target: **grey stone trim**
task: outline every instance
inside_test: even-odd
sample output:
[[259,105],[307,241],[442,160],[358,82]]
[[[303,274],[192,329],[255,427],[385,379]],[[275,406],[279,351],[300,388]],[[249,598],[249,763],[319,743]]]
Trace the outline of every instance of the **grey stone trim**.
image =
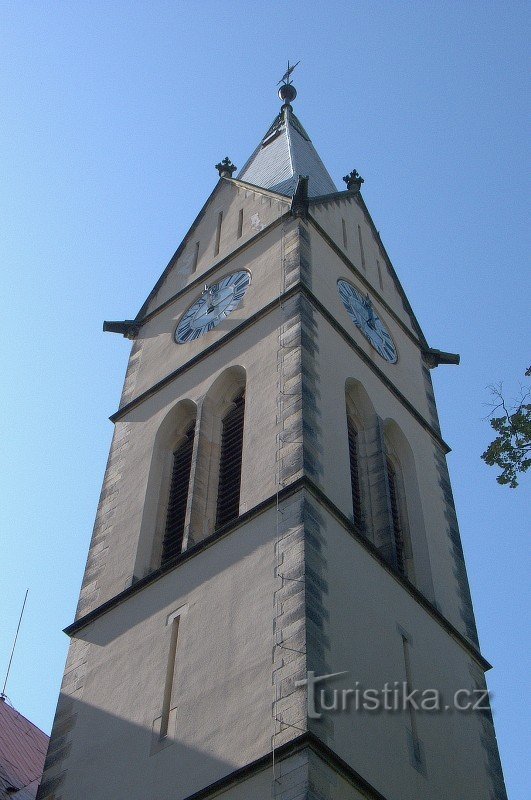
[[133,396],[137,378],[140,368],[142,353],[143,339],[137,339],[133,342],[126,372],[120,403],[120,407],[126,405]]
[[422,371],[426,394],[429,416],[432,427],[440,434],[441,431],[433,387],[430,371],[425,364],[422,364]]
[[[310,749],[309,754],[309,763],[310,783],[308,800],[335,800],[340,790],[340,779],[338,773],[318,755],[314,751]],[[359,791],[359,787],[355,787],[358,789],[356,793],[358,798],[360,797]],[[368,798],[371,797],[364,792],[363,797]]]
[[321,414],[318,403],[321,395],[318,362],[319,347],[317,333],[317,324],[314,310],[306,298],[301,296],[300,301],[301,335],[302,404],[303,410],[303,449],[304,473],[318,483],[323,473],[322,454]]
[[276,574],[275,579],[273,633],[274,638],[273,651],[272,677],[273,693],[272,714],[274,729],[271,746],[275,749],[306,730],[306,717],[307,699],[305,686],[295,686],[296,681],[303,681],[306,676],[305,609],[305,590],[304,573],[305,569],[303,509],[301,496],[297,495],[281,502],[277,507],[277,537],[275,545]]
[[283,291],[291,288],[300,281],[300,271],[301,267],[299,226],[297,225],[284,232],[282,241],[283,259]]
[[[486,769],[492,784],[489,800],[507,800],[507,795],[505,784],[490,704],[487,698],[481,704],[489,706],[485,710],[474,712],[474,717],[478,723],[480,740],[484,750]],[[474,688],[483,691],[487,691],[487,686],[483,672],[474,662],[470,662],[469,669],[474,684]]]
[[308,288],[312,289],[312,270],[311,247],[311,242],[309,232],[307,226],[299,222],[298,228],[300,247],[300,279]]
[[[329,618],[329,613],[326,602],[328,594],[328,566],[326,558],[326,522],[315,499],[306,493],[303,508],[305,539],[305,567],[307,638],[307,669],[319,674],[325,674],[332,671],[329,661],[330,643],[325,631]],[[329,744],[334,738],[334,727],[331,715],[324,715],[318,720],[309,720],[310,729],[325,743]]]
[[277,418],[278,432],[277,437],[278,481],[281,488],[302,475],[303,471],[303,428],[302,405],[302,358],[300,304],[300,296],[294,296],[282,304],[282,324],[280,328],[277,358],[278,390]]
[[[320,414],[317,404],[319,396],[319,378],[316,361],[318,355],[317,326],[313,309],[302,293],[285,300],[285,291],[280,299],[282,311],[282,322],[279,333],[279,343],[277,360],[278,372],[279,409],[277,423],[279,427],[279,482],[281,487],[304,472],[317,481],[322,472],[321,457]],[[282,246],[284,290],[290,290],[303,282],[311,284],[311,261],[310,238],[306,226],[299,220],[284,233]]]
[[308,750],[304,750],[281,761],[276,766],[275,773],[273,777],[272,796],[273,800],[309,800],[309,754]]
[[[306,679],[308,642],[319,642],[324,611],[321,599],[322,583],[319,579],[319,517],[302,493],[293,499],[277,504],[276,579],[281,582],[275,594],[273,686],[274,690],[273,717],[277,724],[272,742],[274,749],[307,729],[307,687],[295,687],[295,681]],[[318,355],[317,328],[313,310],[305,297],[299,293],[288,300],[281,299],[282,318],[277,359],[278,383],[278,446],[277,451],[278,482],[280,490],[306,474],[317,480],[322,473],[320,415],[317,404],[319,393],[316,359]],[[282,239],[283,294],[303,281],[311,285],[311,254],[309,233],[304,223],[299,219],[295,224],[287,225]],[[315,662],[320,645],[312,645],[313,658]]]
[[37,800],[61,800],[61,795],[57,793],[61,788],[67,773],[68,758],[72,747],[72,735],[77,719],[75,704],[76,699],[82,696],[87,670],[89,643],[79,640],[72,640],[69,650],[61,689],[45,762],[42,780],[37,793]]
[[454,575],[457,583],[460,602],[460,615],[465,636],[479,649],[479,644],[470,591],[456,513],[445,454],[435,446],[434,451],[435,462],[439,478],[439,482],[445,505],[445,517],[447,525],[446,532],[449,543],[449,547],[454,563]]
[[284,270],[283,291],[288,290],[298,283],[302,282],[310,288],[312,277],[311,244],[309,233],[307,227],[301,220],[290,226],[283,234],[283,262]]
[[[279,783],[276,787],[277,793],[271,795],[277,800],[335,800],[334,791],[342,779],[344,785],[352,787],[352,800],[391,800],[385,797],[316,736],[311,733],[305,733],[285,744],[276,753],[277,763],[280,768],[277,772]],[[243,784],[248,778],[272,766],[272,753],[267,753],[255,761],[229,774],[212,784],[189,796],[184,800],[210,800],[220,797],[233,786]],[[306,793],[299,794],[305,787]]]
[[130,423],[121,423],[116,426],[114,433],[101,492],[81,589],[75,619],[83,616],[98,606],[101,582],[105,572],[108,543],[109,539],[112,535],[115,513],[119,500],[119,483],[124,465],[124,456],[129,446],[129,437],[131,429]]

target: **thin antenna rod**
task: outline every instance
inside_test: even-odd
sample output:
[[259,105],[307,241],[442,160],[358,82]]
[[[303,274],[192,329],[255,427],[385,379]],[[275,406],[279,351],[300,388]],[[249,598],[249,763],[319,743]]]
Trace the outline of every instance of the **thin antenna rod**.
[[0,696],[3,700],[6,697],[5,692],[14,653],[24,611],[29,590],[30,589],[26,589],[26,591],[21,611],[17,628],[9,661],[6,675],[4,683],[2,692]]

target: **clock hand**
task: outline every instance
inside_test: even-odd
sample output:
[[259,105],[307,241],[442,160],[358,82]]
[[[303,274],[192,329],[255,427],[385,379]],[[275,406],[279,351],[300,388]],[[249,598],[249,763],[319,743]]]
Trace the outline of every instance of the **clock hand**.
[[375,315],[369,295],[367,295],[364,301],[364,307],[367,313],[367,318],[366,322],[371,328],[375,329],[375,325],[376,321]]
[[231,298],[234,294],[234,288],[231,286],[224,289],[217,289],[213,294],[213,298],[211,302],[209,310],[210,310],[218,306],[223,302]]
[[202,297],[204,298],[207,305],[207,314],[212,310],[214,306],[213,297],[215,296],[216,292],[212,286],[205,284],[204,289],[202,293]]

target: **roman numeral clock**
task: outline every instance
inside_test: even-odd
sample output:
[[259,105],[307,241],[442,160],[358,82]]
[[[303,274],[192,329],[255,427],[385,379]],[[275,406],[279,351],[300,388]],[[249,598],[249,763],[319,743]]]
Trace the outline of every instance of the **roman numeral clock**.
[[395,364],[398,359],[397,350],[391,335],[375,310],[369,294],[363,295],[355,286],[346,280],[340,279],[337,284],[340,297],[348,314],[359,330],[382,357],[389,362]]
[[174,336],[176,343],[180,344],[196,340],[206,333],[212,330],[231,314],[234,309],[240,304],[251,282],[251,274],[246,270],[239,270],[225,277],[217,283],[206,285],[202,293],[185,311],[176,328]]

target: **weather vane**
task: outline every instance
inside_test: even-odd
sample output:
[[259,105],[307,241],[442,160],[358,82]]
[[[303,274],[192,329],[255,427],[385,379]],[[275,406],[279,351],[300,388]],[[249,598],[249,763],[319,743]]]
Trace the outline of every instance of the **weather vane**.
[[299,63],[301,62],[299,61],[294,65],[290,67],[289,60],[288,61],[288,66],[287,70],[277,85],[283,84],[284,85],[289,85],[293,82],[289,79],[291,74]]

